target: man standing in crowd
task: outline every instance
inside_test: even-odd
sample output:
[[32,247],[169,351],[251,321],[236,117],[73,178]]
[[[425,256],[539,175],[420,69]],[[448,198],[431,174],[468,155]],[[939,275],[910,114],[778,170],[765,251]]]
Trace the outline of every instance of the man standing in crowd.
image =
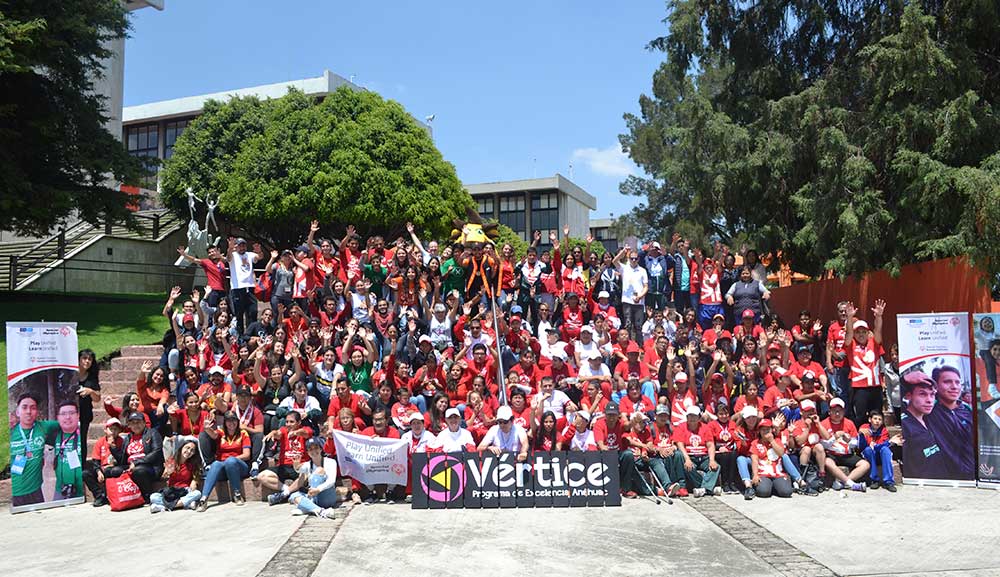
[[627,330],[635,341],[641,339],[641,329],[645,319],[645,297],[649,289],[649,280],[646,270],[639,266],[639,253],[631,248],[627,253],[628,262],[622,266],[622,303],[623,311],[622,328]]
[[246,327],[250,325],[256,318],[256,309],[257,301],[254,295],[254,290],[256,286],[256,279],[254,271],[254,266],[261,258],[258,244],[254,246],[255,252],[247,252],[247,241],[242,238],[234,238],[230,237],[228,250],[231,288],[230,293],[230,298],[239,334],[243,334]]

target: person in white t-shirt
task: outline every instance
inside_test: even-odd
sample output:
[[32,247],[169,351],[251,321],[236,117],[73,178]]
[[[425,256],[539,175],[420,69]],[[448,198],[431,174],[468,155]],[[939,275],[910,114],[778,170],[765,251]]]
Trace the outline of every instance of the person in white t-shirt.
[[550,411],[553,412],[557,419],[561,419],[566,415],[566,405],[572,401],[563,391],[555,389],[555,382],[552,376],[547,375],[542,377],[540,384],[540,392],[536,394],[532,401],[532,406],[537,408],[540,402],[542,405],[542,413]]
[[578,374],[578,379],[585,384],[592,381],[599,385],[602,381],[611,381],[611,372],[608,366],[604,364],[602,354],[598,351],[592,351],[587,358],[587,361],[580,366]]
[[445,420],[447,427],[441,430],[435,439],[434,448],[439,449],[444,453],[467,451],[476,451],[476,446],[474,440],[471,434],[467,429],[461,428],[461,415],[457,408],[448,408],[445,414]]
[[622,265],[621,269],[622,283],[622,328],[629,331],[633,340],[641,340],[641,331],[645,318],[645,296],[649,289],[649,281],[647,271],[639,265],[638,252],[633,249],[628,251],[628,262]]
[[[591,417],[590,413],[585,410],[576,411],[574,422],[567,434],[568,440],[568,445],[567,449],[571,451],[596,451],[598,449],[593,431],[589,428]],[[566,444],[564,439],[563,445]],[[570,436],[569,432],[573,433]]]
[[425,427],[423,415],[419,411],[415,411],[406,417],[405,421],[410,428],[407,432],[402,435],[401,439],[406,442],[409,453],[426,453],[429,446],[434,442],[435,438]]
[[246,327],[256,320],[256,299],[254,295],[256,284],[254,265],[260,260],[259,245],[254,244],[255,252],[247,251],[247,241],[242,238],[229,237],[228,242],[228,250],[231,288],[230,296],[233,314],[237,321],[237,328],[240,334],[244,334]]
[[528,448],[527,435],[525,430],[513,423],[513,412],[509,406],[505,405],[498,408],[496,417],[497,423],[488,430],[478,447],[479,451],[488,450],[497,455],[503,452],[516,452],[518,462],[526,461]]

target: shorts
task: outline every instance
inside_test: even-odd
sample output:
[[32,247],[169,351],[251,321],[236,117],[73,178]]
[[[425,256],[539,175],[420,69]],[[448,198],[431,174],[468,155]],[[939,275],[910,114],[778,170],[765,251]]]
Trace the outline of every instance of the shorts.
[[299,474],[291,465],[279,465],[266,469],[275,474],[280,481],[293,481],[298,478]]
[[831,455],[835,463],[839,467],[846,467],[849,469],[853,470],[862,459],[862,457],[854,454],[848,455]]

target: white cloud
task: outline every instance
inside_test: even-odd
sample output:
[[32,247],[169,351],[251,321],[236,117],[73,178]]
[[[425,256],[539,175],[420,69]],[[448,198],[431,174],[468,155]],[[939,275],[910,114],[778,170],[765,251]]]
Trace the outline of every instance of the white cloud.
[[638,169],[622,150],[619,144],[614,144],[602,149],[590,147],[573,150],[572,157],[573,162],[582,162],[590,171],[603,176],[617,177],[621,178],[638,173]]

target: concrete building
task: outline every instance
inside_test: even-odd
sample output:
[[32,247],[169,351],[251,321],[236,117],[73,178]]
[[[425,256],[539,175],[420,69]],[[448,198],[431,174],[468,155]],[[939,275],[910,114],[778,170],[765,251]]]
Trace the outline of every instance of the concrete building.
[[597,207],[596,198],[559,173],[551,177],[497,182],[466,185],[466,189],[476,202],[479,214],[485,219],[493,219],[509,227],[526,241],[530,241],[532,232],[539,229],[542,233],[541,248],[548,248],[548,233],[554,231],[561,236],[562,226],[569,225],[571,237],[584,238],[589,231],[589,213]]
[[595,240],[600,241],[606,250],[615,253],[620,249],[620,246],[615,227],[616,220],[613,218],[599,218],[597,219],[590,219],[589,223],[590,231]]
[[[359,91],[363,88],[325,69],[320,77],[316,77],[167,100],[127,107],[123,108],[120,134],[127,149],[132,156],[154,158],[164,160],[170,158],[175,142],[191,121],[202,113],[205,103],[209,100],[226,101],[235,97],[255,96],[262,99],[276,98],[286,95],[289,89],[297,89],[308,95],[321,98],[344,85]],[[143,184],[143,188],[152,191],[158,190],[155,173]],[[430,126],[421,123],[429,132]]]

